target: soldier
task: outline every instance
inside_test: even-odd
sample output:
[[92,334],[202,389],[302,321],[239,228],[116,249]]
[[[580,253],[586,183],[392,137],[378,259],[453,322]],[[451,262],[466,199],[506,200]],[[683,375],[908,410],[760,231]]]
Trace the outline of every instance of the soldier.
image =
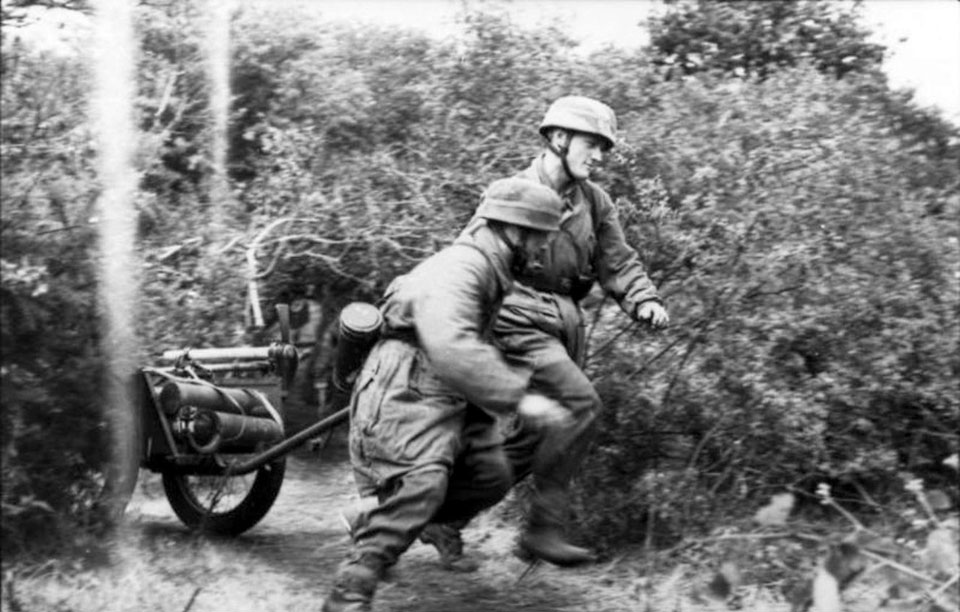
[[[388,286],[382,304],[383,325],[381,338],[373,348],[357,378],[351,399],[350,454],[360,495],[376,496],[379,504],[358,516],[350,527],[356,550],[342,566],[322,610],[329,612],[369,610],[377,585],[383,574],[415,540],[432,517],[442,523],[470,517],[500,501],[513,482],[493,415],[518,412],[532,428],[561,426],[568,416],[554,401],[528,391],[529,369],[509,366],[486,338],[500,302],[512,284],[514,275],[559,227],[561,200],[554,191],[534,181],[514,178],[496,181],[488,188],[477,213],[477,221],[450,246],[429,258]],[[473,413],[465,427],[468,404]]]
[[[596,282],[631,317],[657,328],[667,326],[668,315],[635,250],[626,243],[617,212],[608,194],[588,178],[615,141],[616,119],[612,108],[596,100],[580,96],[568,96],[557,99],[548,109],[538,129],[546,142],[544,150],[518,177],[544,184],[562,197],[564,206],[560,232],[536,257],[530,259],[517,274],[513,290],[505,298],[494,326],[495,341],[509,362],[533,368],[531,387],[558,401],[572,416],[565,427],[539,431],[518,417],[505,445],[517,481],[533,473],[533,495],[520,545],[523,552],[558,565],[573,565],[594,560],[591,551],[571,544],[563,538],[564,515],[569,506],[569,484],[588,447],[601,401],[581,367],[584,356],[584,324],[579,304]],[[445,545],[436,547],[442,552],[463,549],[459,531],[467,521],[428,526],[426,533],[445,534]],[[482,219],[475,217],[465,230],[469,234]]]

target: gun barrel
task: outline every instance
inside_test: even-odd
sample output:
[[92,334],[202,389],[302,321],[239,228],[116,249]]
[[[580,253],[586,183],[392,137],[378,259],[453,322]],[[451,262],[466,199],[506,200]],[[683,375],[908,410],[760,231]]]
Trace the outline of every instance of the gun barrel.
[[272,356],[271,351],[277,350],[271,346],[262,347],[243,347],[184,349],[170,350],[163,352],[162,357],[164,361],[172,362],[185,357],[203,362],[208,361],[212,362],[221,361],[268,359]]

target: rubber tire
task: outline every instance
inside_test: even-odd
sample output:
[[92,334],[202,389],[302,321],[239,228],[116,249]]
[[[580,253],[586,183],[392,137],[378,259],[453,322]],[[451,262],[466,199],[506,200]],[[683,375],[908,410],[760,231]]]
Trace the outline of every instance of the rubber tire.
[[282,457],[265,465],[255,472],[253,483],[242,499],[232,507],[223,511],[209,508],[195,493],[191,485],[190,476],[164,471],[162,478],[163,487],[169,503],[180,520],[190,529],[216,535],[236,536],[255,526],[268,512],[279,494],[285,472],[286,458]]

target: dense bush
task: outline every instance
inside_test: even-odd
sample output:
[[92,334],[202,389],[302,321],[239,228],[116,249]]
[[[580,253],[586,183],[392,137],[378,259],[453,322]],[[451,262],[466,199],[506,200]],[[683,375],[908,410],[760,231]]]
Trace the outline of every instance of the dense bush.
[[[536,125],[551,98],[576,92],[606,99],[619,114],[623,136],[599,179],[615,198],[626,230],[667,300],[674,325],[662,334],[647,334],[600,297],[588,301],[592,352],[588,367],[605,401],[601,433],[578,486],[584,528],[595,538],[664,540],[702,527],[785,486],[804,491],[821,479],[882,494],[896,492],[898,470],[924,474],[957,449],[958,398],[958,138],[957,129],[889,87],[873,68],[880,50],[862,43],[863,32],[845,15],[837,29],[816,3],[790,3],[789,22],[834,31],[831,49],[789,48],[789,61],[773,58],[762,71],[703,64],[682,79],[670,66],[665,30],[655,31],[653,48],[633,53],[609,49],[585,57],[560,31],[526,32],[495,11],[465,12],[462,41],[438,41],[416,33],[318,22],[305,16],[243,10],[232,21],[231,193],[211,198],[214,170],[202,32],[189,2],[140,7],[138,201],[141,302],[136,305],[143,361],[172,346],[231,345],[253,339],[246,283],[256,273],[263,307],[312,285],[328,314],[350,298],[374,299],[390,280],[451,240],[469,217],[485,183],[523,168],[537,151]],[[38,57],[6,40],[3,64],[3,544],[35,521],[52,524],[89,499],[102,464],[94,441],[100,428],[93,227],[88,223],[97,194],[86,127],[86,73],[78,61]],[[831,70],[834,50],[855,48],[864,70]],[[658,28],[678,28],[690,17],[683,2]],[[742,3],[725,3],[712,20],[720,31]],[[685,50],[707,33],[683,29]]]
[[88,399],[96,396],[102,372],[97,346],[98,330],[94,296],[96,272],[88,245],[95,241],[94,198],[91,139],[85,127],[86,71],[82,63],[31,54],[13,45],[3,53],[2,66],[3,184],[0,200],[3,216],[0,250],[0,326],[2,413],[2,540],[4,551],[17,552],[32,543],[68,533],[72,521],[92,521],[92,503],[99,488],[96,473],[104,459],[104,420]]
[[[669,300],[675,323],[668,333],[653,338],[624,334],[617,350],[606,350],[591,366],[608,407],[600,443],[583,484],[592,509],[623,503],[646,516],[653,506],[674,533],[711,519],[713,511],[761,499],[777,487],[809,488],[820,479],[869,488],[895,486],[897,470],[929,470],[956,450],[960,404],[954,382],[960,367],[958,356],[957,216],[960,212],[956,175],[947,179],[902,148],[899,136],[887,129],[881,104],[860,100],[850,108],[860,83],[842,82],[803,69],[783,72],[762,82],[701,79],[662,87],[660,108],[634,117],[628,138],[648,170],[662,181],[637,202],[619,202],[638,248],[655,252],[649,258]],[[625,323],[604,313],[596,337],[605,338]],[[936,192],[936,214],[928,212]]]
[[815,0],[785,0],[743,3],[735,0],[665,0],[672,9],[660,17],[655,17],[651,45],[657,51],[656,60],[670,71],[686,75],[715,70],[738,76],[766,77],[779,71],[806,63],[827,74],[839,77],[852,73],[876,71],[884,56],[884,47],[869,41],[868,32],[857,18],[857,12],[837,3],[826,3]]

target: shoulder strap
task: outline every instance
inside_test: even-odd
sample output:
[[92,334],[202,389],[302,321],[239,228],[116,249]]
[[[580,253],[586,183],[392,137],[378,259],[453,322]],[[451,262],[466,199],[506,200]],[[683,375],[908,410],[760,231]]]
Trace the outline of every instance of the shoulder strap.
[[599,225],[598,199],[596,193],[599,188],[594,184],[587,180],[581,181],[581,186],[584,192],[590,207],[590,214],[594,232],[596,232]]
[[495,269],[497,268],[488,253],[475,244],[471,242],[463,240],[458,240],[453,243],[453,245],[464,246],[470,247],[481,254],[492,268]]
[[[453,244],[467,246],[472,248],[480,253],[494,269],[496,269],[490,255],[474,243],[472,240],[477,231],[484,226],[484,223],[473,223],[472,220],[467,227],[459,237],[454,240]],[[467,235],[472,239],[466,239]]]
[[[505,278],[497,264],[493,259],[490,254],[471,240],[465,238],[462,234],[459,238],[454,241],[453,245],[461,245],[469,247],[480,253],[484,258],[493,271],[498,281],[502,291],[508,291],[512,282],[512,277],[509,276]],[[464,233],[471,236],[481,227],[479,225],[473,228],[470,228]]]

